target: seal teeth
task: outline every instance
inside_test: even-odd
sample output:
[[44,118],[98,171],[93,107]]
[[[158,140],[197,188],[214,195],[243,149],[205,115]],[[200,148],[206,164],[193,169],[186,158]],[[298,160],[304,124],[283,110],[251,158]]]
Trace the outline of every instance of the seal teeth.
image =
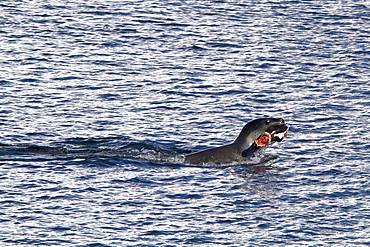
[[257,145],[258,146],[264,146],[268,145],[271,141],[271,137],[270,133],[266,132],[263,133],[263,134],[258,137],[255,141],[255,142]]

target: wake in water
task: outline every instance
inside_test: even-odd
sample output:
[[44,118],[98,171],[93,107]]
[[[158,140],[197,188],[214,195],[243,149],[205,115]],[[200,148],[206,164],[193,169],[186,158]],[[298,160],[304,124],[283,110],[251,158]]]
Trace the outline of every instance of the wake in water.
[[164,145],[149,141],[139,141],[126,138],[115,137],[117,138],[96,138],[92,139],[86,138],[79,138],[69,139],[63,142],[54,143],[49,146],[25,145],[19,145],[15,146],[9,145],[4,145],[0,146],[0,152],[14,157],[11,159],[16,159],[16,156],[34,156],[35,159],[40,158],[45,159],[47,155],[51,159],[66,158],[74,159],[78,158],[82,159],[97,158],[115,158],[143,162],[158,164],[172,164],[192,166],[219,167],[242,166],[249,166],[263,164],[278,157],[277,155],[265,153],[266,148],[262,148],[255,153],[252,157],[229,163],[221,164],[217,164],[208,163],[200,165],[196,165],[186,164],[184,159],[185,155],[191,152],[190,150],[183,150],[171,145]]

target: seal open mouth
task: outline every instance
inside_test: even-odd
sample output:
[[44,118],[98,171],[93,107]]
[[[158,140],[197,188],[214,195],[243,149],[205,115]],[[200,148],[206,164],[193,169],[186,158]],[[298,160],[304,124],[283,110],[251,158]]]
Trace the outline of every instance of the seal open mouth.
[[281,142],[288,134],[288,126],[284,124],[282,125],[275,125],[270,127],[262,134],[258,137],[250,147],[242,152],[242,156],[245,157],[249,157],[249,156],[254,154],[255,153],[261,148],[274,143],[275,142]]
[[284,138],[284,137],[288,135],[288,126],[284,124],[285,125],[275,125],[270,127],[261,135],[255,140],[256,145],[259,147],[266,146],[272,143],[277,142],[281,142]]

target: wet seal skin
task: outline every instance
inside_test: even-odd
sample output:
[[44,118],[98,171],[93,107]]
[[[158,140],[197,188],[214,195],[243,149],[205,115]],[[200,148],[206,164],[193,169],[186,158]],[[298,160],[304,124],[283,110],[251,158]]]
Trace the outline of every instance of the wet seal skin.
[[217,164],[228,163],[241,160],[250,157],[260,148],[271,144],[275,142],[281,142],[288,133],[288,127],[282,118],[263,118],[257,119],[251,121],[246,124],[234,142],[230,144],[223,146],[205,150],[187,155],[185,157],[185,163],[195,164],[212,163]]

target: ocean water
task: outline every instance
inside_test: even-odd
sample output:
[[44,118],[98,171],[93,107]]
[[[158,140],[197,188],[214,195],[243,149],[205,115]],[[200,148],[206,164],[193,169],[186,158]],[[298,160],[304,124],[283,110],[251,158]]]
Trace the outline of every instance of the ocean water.
[[[370,1],[182,1],[118,0],[6,1],[0,3],[0,246],[370,246],[370,133]],[[217,166],[184,164],[183,155],[232,142],[246,122],[259,117],[283,117],[290,127],[290,133],[283,141],[268,148],[256,160]]]

